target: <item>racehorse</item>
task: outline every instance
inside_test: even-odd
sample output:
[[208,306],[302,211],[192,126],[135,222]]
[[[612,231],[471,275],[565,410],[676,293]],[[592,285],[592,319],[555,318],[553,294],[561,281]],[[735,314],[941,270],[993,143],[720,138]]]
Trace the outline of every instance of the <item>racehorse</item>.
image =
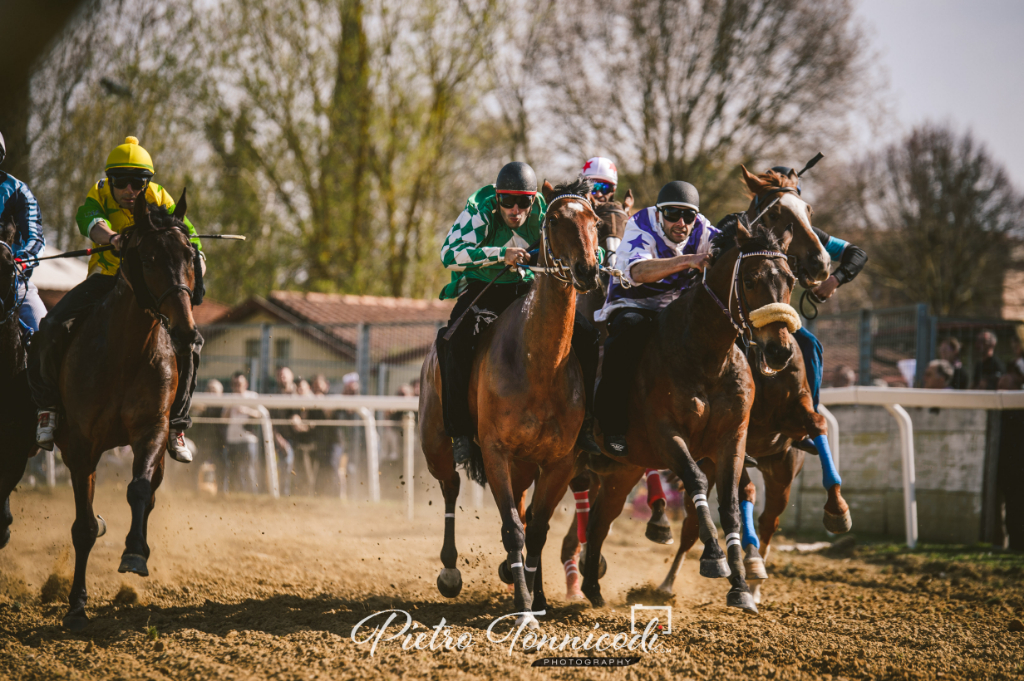
[[[714,241],[716,252],[699,285],[695,285],[660,313],[656,332],[645,348],[629,401],[628,459],[611,458],[621,465],[590,461],[597,487],[587,529],[588,553],[583,569],[583,592],[595,607],[604,605],[598,580],[600,550],[612,520],[620,514],[628,494],[646,469],[672,469],[680,478],[697,505],[699,534],[705,546],[700,563],[703,577],[729,577],[731,585],[726,604],[756,613],[756,607],[746,582],[739,540],[740,522],[737,486],[741,477],[754,384],[751,369],[736,342],[740,335],[761,348],[757,370],[768,374],[782,369],[791,361],[796,343],[789,334],[798,327],[796,312],[788,305],[795,279],[774,235],[762,228],[749,232],[736,216]],[[727,539],[728,562],[723,556],[706,499],[709,484],[696,462],[706,457],[717,463],[720,514]]]
[[[577,294],[598,288],[597,215],[585,196],[590,186],[583,180],[543,190],[549,203],[544,221],[539,254],[540,270],[528,294],[511,305],[480,335],[470,385],[470,407],[477,424],[480,449],[466,470],[479,483],[489,482],[502,519],[501,537],[508,556],[498,570],[504,581],[513,583],[515,610],[521,613],[546,611],[540,558],[552,513],[565,492],[576,462],[575,441],[584,417],[585,403],[581,368],[570,346]],[[441,559],[444,566],[437,580],[439,592],[450,599],[458,596],[462,586],[455,543],[455,510],[461,479],[454,466],[451,441],[443,428],[439,369],[435,349],[430,350],[421,371],[420,422],[421,441],[430,472],[440,482],[445,502],[445,529]],[[539,627],[533,613],[518,617],[517,626]],[[536,484],[529,515],[524,508],[525,492],[535,480]]]
[[87,624],[86,566],[97,535],[97,522],[92,510],[96,467],[103,452],[117,446],[131,445],[134,457],[131,477],[126,494],[133,518],[118,571],[148,576],[147,524],[164,471],[164,455],[169,431],[169,414],[178,384],[177,357],[188,355],[199,338],[192,312],[193,292],[202,290],[202,272],[197,250],[191,244],[183,221],[187,202],[184,191],[172,214],[162,207],[150,205],[140,196],[133,206],[134,225],[125,229],[118,280],[110,294],[84,319],[78,320],[61,367],[59,384],[65,416],[54,437],[72,477],[77,513],[71,532],[75,551],[75,571],[64,626],[79,630]]
[[26,354],[18,311],[22,301],[18,297],[19,280],[23,277],[11,247],[17,230],[13,221],[5,221],[0,230],[0,413],[3,419],[0,424],[0,497],[2,504],[0,511],[0,548],[5,547],[10,540],[10,525],[14,522],[10,510],[10,495],[23,476],[28,459],[38,452],[34,439],[35,409],[30,396],[26,375]]
[[[622,202],[608,202],[594,205],[594,209],[599,219],[598,228],[598,242],[605,250],[605,258],[603,265],[615,269],[615,252],[624,234],[634,200],[630,190]],[[594,314],[605,304],[606,275],[601,275],[603,287],[577,296],[577,305],[580,312],[602,332],[602,339],[605,335],[605,323],[594,321]]]

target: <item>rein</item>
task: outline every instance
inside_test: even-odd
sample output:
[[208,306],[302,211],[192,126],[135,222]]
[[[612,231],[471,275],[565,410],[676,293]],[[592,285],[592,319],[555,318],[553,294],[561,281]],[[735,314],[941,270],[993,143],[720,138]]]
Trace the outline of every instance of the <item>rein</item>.
[[[201,303],[203,291],[201,263],[198,249],[192,244],[194,274],[196,285],[194,291],[185,284],[172,284],[160,296],[155,298],[145,281],[142,271],[142,264],[138,251],[139,244],[149,234],[141,234],[137,243],[126,247],[122,256],[122,267],[118,270],[132,289],[139,307],[169,331],[170,319],[159,311],[162,304],[169,296],[181,292],[188,293],[190,303],[193,307]],[[192,236],[186,233],[186,238]]]
[[[762,323],[752,322],[746,308],[750,306],[744,304],[745,296],[739,282],[741,265],[743,258],[759,256],[769,258],[779,258],[786,259],[786,255],[779,251],[765,250],[746,253],[740,253],[736,260],[728,298],[728,305],[723,304],[707,283],[707,273],[710,267],[705,267],[703,271],[702,284],[704,289],[725,315],[734,328],[743,339],[745,344],[756,343],[753,339],[753,330],[771,322],[766,320]],[[736,299],[740,319],[738,324],[734,318],[731,309],[734,295]],[[755,315],[758,311],[765,308],[760,308],[751,312]]]

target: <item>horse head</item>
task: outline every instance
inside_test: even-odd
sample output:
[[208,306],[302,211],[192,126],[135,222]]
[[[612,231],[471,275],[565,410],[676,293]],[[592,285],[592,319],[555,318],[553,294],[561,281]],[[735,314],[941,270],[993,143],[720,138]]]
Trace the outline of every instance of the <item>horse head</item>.
[[18,273],[18,268],[12,248],[16,235],[16,225],[12,217],[8,216],[0,225],[0,239],[6,247],[0,247],[0,320],[6,321],[15,305],[17,294],[16,288]]
[[159,320],[168,329],[175,353],[181,355],[188,353],[199,338],[192,311],[196,288],[202,286],[200,264],[196,249],[189,240],[188,231],[183,221],[186,209],[186,196],[184,190],[172,213],[162,206],[152,206],[144,199],[135,201],[133,209],[134,225],[128,229],[122,252],[122,269],[140,307]]
[[[623,203],[609,201],[595,206],[595,211],[599,219],[598,228],[598,243],[608,251],[614,252],[624,234],[626,226],[630,216],[627,206]],[[627,196],[628,205],[632,206],[631,196]]]
[[706,281],[719,292],[716,296],[720,299],[727,299],[726,307],[733,323],[749,341],[755,357],[750,361],[765,375],[771,375],[786,367],[793,356],[795,341],[791,334],[801,327],[799,317],[790,304],[793,287],[796,280],[781,249],[781,243],[768,229],[760,226],[748,229],[742,220],[733,215],[728,217],[719,226],[723,233],[714,240],[716,256]]
[[798,278],[805,288],[811,288],[829,277],[830,257],[812,229],[811,219],[813,212],[809,204],[802,199],[797,191],[798,176],[794,170],[785,176],[772,170],[760,175],[754,175],[741,165],[744,182],[753,196],[746,214],[749,220],[753,220],[773,199],[779,199],[760,220],[780,242],[783,252],[795,259]]
[[597,259],[598,217],[586,196],[590,188],[589,182],[582,178],[552,187],[549,182],[544,182],[543,191],[548,204],[539,259],[541,266],[558,268],[565,281],[571,282],[578,292],[587,292],[600,287],[599,266]]

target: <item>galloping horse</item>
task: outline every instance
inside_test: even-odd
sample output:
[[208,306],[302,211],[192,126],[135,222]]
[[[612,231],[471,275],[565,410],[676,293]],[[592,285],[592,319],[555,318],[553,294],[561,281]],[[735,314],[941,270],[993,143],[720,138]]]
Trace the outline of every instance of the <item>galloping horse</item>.
[[[551,515],[564,494],[576,463],[574,444],[584,417],[583,376],[570,345],[577,293],[598,288],[597,216],[586,197],[587,182],[575,182],[544,190],[549,203],[543,226],[539,259],[543,276],[537,276],[528,294],[511,305],[480,335],[470,386],[470,406],[477,423],[481,454],[470,462],[468,472],[478,483],[489,482],[502,518],[502,541],[508,556],[498,571],[515,586],[514,604],[517,612],[546,610],[540,554],[546,540]],[[441,558],[444,568],[436,581],[441,594],[452,599],[460,593],[463,581],[457,567],[454,520],[461,479],[454,466],[451,441],[444,431],[441,410],[440,373],[434,349],[426,357],[421,373],[420,426],[423,448],[431,474],[440,482],[445,502],[445,531]],[[525,492],[536,481],[529,517],[524,510]],[[538,628],[535,616],[522,614],[516,623]]]
[[[736,343],[741,332],[763,349],[757,368],[763,372],[779,371],[790,362],[795,344],[789,333],[795,329],[796,312],[788,305],[794,280],[776,239],[763,228],[750,233],[739,219],[713,242],[717,251],[712,264],[705,270],[703,285],[695,285],[660,313],[657,330],[645,349],[629,401],[628,459],[610,457],[622,465],[591,463],[599,482],[587,530],[588,556],[583,568],[583,592],[596,607],[604,604],[598,580],[600,550],[612,520],[621,513],[626,497],[646,469],[670,469],[682,479],[687,491],[697,503],[699,534],[705,545],[700,574],[709,577],[731,577],[727,605],[757,612],[747,584],[739,543],[740,519],[737,487],[741,477],[754,384],[750,367]],[[728,562],[724,559],[706,499],[709,484],[696,462],[706,457],[717,463],[720,514],[727,539]]]
[[[597,204],[594,209],[599,219],[598,228],[598,242],[606,251],[604,265],[614,267],[615,251],[624,234],[634,200],[630,191],[622,203],[616,202],[609,202]],[[598,289],[578,296],[576,301],[580,312],[601,331],[604,337],[605,322],[594,321],[594,315],[605,303],[605,285]],[[606,284],[608,279],[605,275],[601,275],[602,283]]]
[[164,455],[169,429],[169,413],[178,383],[177,357],[187,355],[199,338],[192,313],[193,292],[202,287],[200,263],[183,222],[186,204],[184,191],[172,215],[164,207],[151,206],[140,196],[133,207],[134,225],[123,231],[124,241],[119,279],[113,291],[84,319],[79,321],[62,364],[59,383],[65,416],[54,438],[71,473],[77,511],[72,533],[76,556],[74,577],[64,626],[76,630],[86,626],[86,568],[89,555],[97,536],[97,522],[92,510],[96,467],[103,452],[117,446],[131,445],[134,457],[131,482],[126,493],[133,517],[118,571],[148,576],[147,562],[150,552],[146,537],[148,522],[164,472]]
[[21,302],[17,295],[18,283],[21,275],[11,247],[14,240],[16,227],[12,220],[0,226],[0,415],[0,434],[0,497],[2,504],[0,511],[0,548],[5,547],[10,539],[10,526],[13,520],[10,510],[9,496],[23,476],[28,459],[37,452],[34,435],[35,408],[30,397],[26,375],[26,350],[23,344],[18,311]]

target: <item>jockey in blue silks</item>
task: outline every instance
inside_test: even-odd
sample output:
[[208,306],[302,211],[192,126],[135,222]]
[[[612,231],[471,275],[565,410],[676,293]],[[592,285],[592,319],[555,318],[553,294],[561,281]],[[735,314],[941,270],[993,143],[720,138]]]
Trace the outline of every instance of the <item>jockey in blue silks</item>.
[[[32,259],[41,255],[46,243],[40,221],[40,214],[38,204],[33,194],[25,183],[0,169],[0,226],[11,219],[16,227],[15,237],[11,247],[15,258],[24,263],[23,277],[19,277],[16,298],[19,302],[19,317],[25,336],[30,335],[38,330],[40,321],[46,313],[46,309],[39,295],[38,289],[30,280],[33,266]],[[6,156],[6,148],[2,134],[0,134],[0,165]]]

